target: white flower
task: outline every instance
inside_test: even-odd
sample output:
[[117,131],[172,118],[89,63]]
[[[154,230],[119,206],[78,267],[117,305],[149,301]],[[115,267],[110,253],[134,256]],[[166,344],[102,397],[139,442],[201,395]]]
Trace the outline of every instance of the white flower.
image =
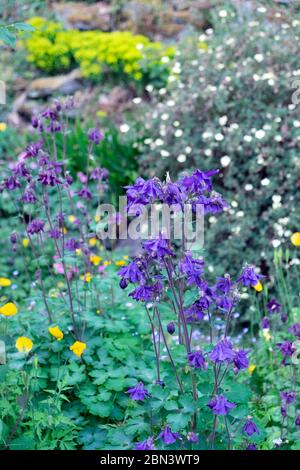
[[181,154],[177,157],[177,161],[180,163],[184,163],[186,160],[186,156],[187,155]]
[[267,178],[263,178],[265,179],[261,180],[261,185],[264,186],[268,186],[270,184],[270,180]]
[[183,135],[183,131],[180,129],[178,129],[176,130],[174,135],[176,136],[174,137],[181,137]]
[[223,140],[224,139],[224,135],[220,133],[219,133],[215,135],[215,140],[218,141],[218,142]]
[[253,185],[251,184],[246,184],[245,187],[245,191],[252,191],[253,189]]
[[120,127],[120,131],[123,133],[127,133],[129,131],[130,127],[130,126],[126,124],[122,124]]
[[245,140],[243,141],[250,143],[252,141],[252,137],[248,135],[245,135],[243,139]]
[[140,101],[142,101],[140,97],[134,97],[136,98],[132,98],[134,99],[132,100],[134,104],[138,104],[142,102]]
[[223,18],[227,17],[228,14],[226,10],[221,10],[219,11],[219,15],[222,19]]
[[169,114],[167,113],[163,113],[161,116],[161,120],[167,120],[169,118]]
[[228,120],[227,116],[223,116],[219,118],[219,123],[221,126],[225,126]]
[[255,137],[258,139],[262,139],[264,138],[266,134],[264,130],[261,129],[255,132]]
[[231,160],[229,156],[227,155],[223,155],[225,156],[221,157],[220,162],[223,167],[226,167],[230,164]]
[[254,57],[255,60],[259,63],[263,61],[264,60],[264,56],[261,54],[255,54]]
[[155,140],[155,144],[156,146],[160,146],[164,144],[164,141],[161,139],[159,138]]
[[161,150],[160,153],[163,158],[167,157],[171,154],[169,152],[165,150]]

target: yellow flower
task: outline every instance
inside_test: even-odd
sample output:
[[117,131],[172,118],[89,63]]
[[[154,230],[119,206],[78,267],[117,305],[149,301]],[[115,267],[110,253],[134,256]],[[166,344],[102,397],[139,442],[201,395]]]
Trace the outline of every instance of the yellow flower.
[[76,217],[74,215],[70,215],[68,218],[68,219],[70,223],[74,223],[76,221]]
[[300,232],[296,232],[292,234],[291,239],[291,243],[295,246],[297,247],[300,246]]
[[6,123],[2,122],[0,122],[0,132],[4,132],[7,128],[7,127]]
[[56,339],[59,341],[63,339],[64,335],[63,333],[57,325],[56,326],[48,328],[49,333]]
[[24,248],[27,248],[28,247],[30,242],[29,239],[25,238],[26,239],[23,239],[22,243]]
[[90,283],[92,278],[92,274],[88,272],[89,273],[84,274],[86,275],[81,276],[81,280],[86,281],[84,282]]
[[33,344],[32,340],[24,336],[17,338],[15,345],[19,352],[25,353],[25,354],[30,352],[33,346]]
[[97,240],[94,236],[93,238],[89,239],[89,245],[93,247],[97,244]]
[[0,314],[4,315],[5,316],[14,316],[18,311],[18,310],[15,304],[11,302],[9,302],[7,303],[1,307],[0,308]]
[[128,255],[124,255],[123,257],[126,261],[127,259],[128,261],[129,257]]
[[115,264],[117,266],[122,266],[126,265],[126,261],[124,260],[118,260],[120,261],[116,261]]
[[101,218],[101,216],[100,215],[96,215],[94,218],[94,219],[96,223],[100,222]]
[[75,251],[77,256],[80,256],[82,254],[82,250],[79,248],[78,247]]
[[68,232],[67,228],[65,227],[64,226],[62,230],[64,235],[66,235]]
[[263,336],[265,339],[265,340],[269,342],[272,338],[271,333],[270,335],[270,330],[268,328],[264,328],[266,329],[263,329]]
[[104,261],[103,264],[104,266],[108,266],[111,265],[111,261]]
[[248,368],[248,371],[251,376],[256,368],[256,365],[254,364],[250,364]]
[[94,266],[98,266],[100,263],[102,259],[102,257],[98,256],[94,254],[90,256],[90,261]]
[[70,346],[70,350],[78,357],[82,357],[81,356],[86,348],[86,343],[80,341],[76,341]]
[[256,285],[253,286],[253,288],[254,288],[256,292],[261,292],[263,290],[263,286],[261,282],[259,280]]
[[2,277],[0,277],[0,286],[3,287],[7,287],[11,285],[12,283],[10,279]]

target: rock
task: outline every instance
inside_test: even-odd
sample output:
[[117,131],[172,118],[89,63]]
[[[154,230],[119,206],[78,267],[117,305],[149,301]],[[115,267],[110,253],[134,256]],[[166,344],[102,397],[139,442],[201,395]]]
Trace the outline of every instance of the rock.
[[99,104],[100,108],[99,110],[104,112],[108,115],[114,118],[114,120],[118,121],[118,117],[120,117],[125,109],[131,108],[132,102],[132,93],[127,89],[118,86],[113,88],[109,94],[104,95],[100,95],[99,100]]
[[27,96],[34,99],[43,98],[50,96],[54,93],[58,93],[68,95],[74,93],[81,88],[81,84],[79,80],[81,77],[81,73],[79,69],[76,69],[66,75],[62,75],[37,79],[31,82],[27,91]]
[[64,24],[66,28],[71,28],[81,30],[88,30],[99,29],[103,31],[109,31],[111,27],[112,15],[112,6],[109,5],[103,2],[99,2],[88,5],[86,2],[66,2],[61,3],[55,2],[52,7],[58,17]]

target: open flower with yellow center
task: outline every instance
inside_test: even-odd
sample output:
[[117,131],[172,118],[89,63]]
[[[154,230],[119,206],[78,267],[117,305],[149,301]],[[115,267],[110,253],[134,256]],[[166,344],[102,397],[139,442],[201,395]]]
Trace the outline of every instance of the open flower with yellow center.
[[0,314],[1,314],[8,317],[10,316],[14,316],[18,311],[18,310],[15,304],[11,302],[9,302],[7,303],[1,307],[0,308]]
[[300,246],[300,232],[296,232],[294,233],[293,233],[290,239],[292,244],[297,247]]
[[248,368],[248,372],[251,376],[256,368],[256,365],[254,364],[250,364]]
[[88,272],[89,273],[87,273],[82,276],[81,275],[81,280],[83,280],[85,282],[90,283],[92,279],[92,274]]
[[86,343],[79,341],[75,341],[70,347],[70,349],[76,356],[80,358],[87,346],[86,347]]
[[56,326],[48,328],[49,333],[56,339],[58,340],[56,341],[61,341],[63,339],[64,335],[63,333],[57,325]]
[[30,242],[29,239],[25,238],[24,238],[22,242],[24,248],[27,248],[28,247]]
[[259,281],[258,280],[257,284],[256,284],[252,287],[254,288],[256,292],[261,292],[263,290],[263,286],[261,282]]
[[0,286],[3,287],[7,287],[11,285],[12,283],[10,279],[4,277],[0,277]]
[[119,260],[115,262],[115,265],[118,266],[123,266],[127,264],[125,260],[123,259],[124,260]]
[[93,247],[97,244],[97,240],[94,236],[93,238],[89,239],[89,244],[92,248]]
[[33,343],[31,339],[24,336],[17,338],[15,345],[19,352],[25,353],[26,354],[30,352],[33,346]]
[[4,132],[7,128],[7,127],[6,123],[2,122],[0,122],[0,132]]
[[102,260],[103,258],[97,255],[93,254],[90,257],[90,261],[94,266],[98,266]]

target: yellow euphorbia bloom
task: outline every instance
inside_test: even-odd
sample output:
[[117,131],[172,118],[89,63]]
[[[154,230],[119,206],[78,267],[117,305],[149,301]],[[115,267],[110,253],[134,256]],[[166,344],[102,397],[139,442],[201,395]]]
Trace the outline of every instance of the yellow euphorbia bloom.
[[3,287],[7,287],[11,285],[12,283],[10,279],[2,277],[0,277],[0,286]]
[[93,255],[90,256],[90,261],[94,266],[98,266],[100,263],[102,259],[102,257],[98,256],[93,254]]
[[4,315],[5,316],[14,316],[18,311],[18,310],[15,304],[11,302],[9,302],[7,303],[1,307],[0,308],[0,314]]
[[33,343],[31,339],[24,336],[17,338],[15,345],[19,352],[25,353],[25,354],[30,352],[33,346]]
[[269,342],[272,338],[271,333],[270,335],[270,330],[268,328],[264,328],[266,329],[263,329],[263,336],[265,339],[265,340]]
[[263,290],[263,286],[261,282],[259,280],[256,285],[252,287],[257,291],[255,292],[261,292]]
[[292,234],[291,239],[291,243],[295,246],[297,247],[300,246],[300,232],[296,232]]
[[97,244],[97,239],[93,237],[93,239],[92,237],[89,241],[89,245],[93,247]]
[[86,343],[80,341],[76,341],[70,346],[70,350],[78,357],[82,357],[81,356],[86,348]]
[[4,132],[7,128],[7,127],[6,123],[2,122],[0,124],[0,132]]
[[248,371],[251,376],[256,368],[256,365],[254,364],[250,364],[248,368]]
[[63,333],[57,325],[56,326],[48,328],[49,333],[56,339],[59,341],[63,339],[64,335]]
[[24,248],[27,248],[28,247],[30,242],[29,239],[25,238],[26,239],[23,239],[22,243]]
[[124,260],[118,260],[120,261],[116,261],[115,264],[117,266],[122,266],[126,265],[126,261]]

